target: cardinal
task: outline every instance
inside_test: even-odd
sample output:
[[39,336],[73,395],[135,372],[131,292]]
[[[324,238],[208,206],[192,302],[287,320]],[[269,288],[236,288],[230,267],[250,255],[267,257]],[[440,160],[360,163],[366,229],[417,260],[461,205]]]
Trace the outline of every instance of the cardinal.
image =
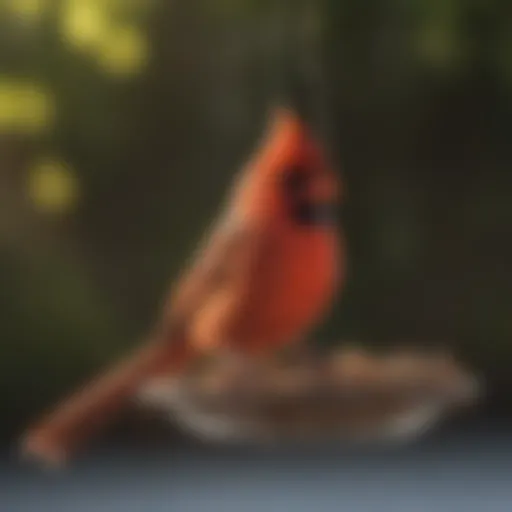
[[23,454],[47,464],[62,464],[95,433],[110,422],[146,382],[161,374],[180,375],[197,358],[213,351],[223,350],[246,357],[266,357],[292,343],[300,343],[325,315],[337,290],[344,283],[345,263],[343,236],[337,226],[337,207],[341,199],[341,182],[322,149],[300,117],[287,107],[275,110],[265,140],[236,178],[219,217],[165,301],[157,323],[145,342],[136,352],[102,374],[47,414],[25,434],[22,444]]

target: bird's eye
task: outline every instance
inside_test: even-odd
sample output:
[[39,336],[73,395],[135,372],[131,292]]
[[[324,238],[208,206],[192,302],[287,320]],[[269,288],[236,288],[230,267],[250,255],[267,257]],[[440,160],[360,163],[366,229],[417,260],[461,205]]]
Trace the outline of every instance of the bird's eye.
[[296,165],[298,166],[293,166],[286,169],[283,175],[283,183],[284,187],[289,193],[294,194],[299,193],[304,190],[308,180],[308,173],[306,168],[302,166]]

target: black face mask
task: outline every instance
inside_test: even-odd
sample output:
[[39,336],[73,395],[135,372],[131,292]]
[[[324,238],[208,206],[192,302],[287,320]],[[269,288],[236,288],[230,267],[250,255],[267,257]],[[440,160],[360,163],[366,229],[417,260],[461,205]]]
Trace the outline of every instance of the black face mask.
[[292,215],[293,219],[298,225],[305,226],[333,226],[337,224],[338,210],[336,202],[314,202],[303,200],[296,203],[292,208]]
[[311,172],[303,166],[291,166],[283,175],[283,188],[289,205],[292,219],[297,225],[304,226],[332,226],[336,224],[338,211],[337,204],[333,201],[324,201],[307,199],[307,189],[309,182],[312,178]]

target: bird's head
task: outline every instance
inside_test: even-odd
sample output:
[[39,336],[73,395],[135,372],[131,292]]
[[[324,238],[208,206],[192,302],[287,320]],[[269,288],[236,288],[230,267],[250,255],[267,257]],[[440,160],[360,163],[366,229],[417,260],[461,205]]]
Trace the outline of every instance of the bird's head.
[[336,224],[337,208],[341,198],[341,184],[339,178],[330,166],[325,155],[300,118],[288,109],[279,109],[274,113],[268,134],[262,145],[244,170],[238,182],[234,200],[237,208],[253,216],[269,218],[276,222],[282,222],[298,227],[329,228]]

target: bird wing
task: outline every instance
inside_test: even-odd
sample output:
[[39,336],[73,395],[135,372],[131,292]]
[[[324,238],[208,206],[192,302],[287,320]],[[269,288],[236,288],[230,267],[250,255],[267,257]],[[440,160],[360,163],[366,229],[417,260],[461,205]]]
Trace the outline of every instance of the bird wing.
[[258,270],[271,245],[272,229],[244,224],[225,223],[222,227],[215,231],[207,239],[189,268],[178,283],[164,311],[164,322],[168,322],[173,325],[190,323],[195,315],[217,294],[227,292],[242,302],[245,294],[249,293],[258,274]]

